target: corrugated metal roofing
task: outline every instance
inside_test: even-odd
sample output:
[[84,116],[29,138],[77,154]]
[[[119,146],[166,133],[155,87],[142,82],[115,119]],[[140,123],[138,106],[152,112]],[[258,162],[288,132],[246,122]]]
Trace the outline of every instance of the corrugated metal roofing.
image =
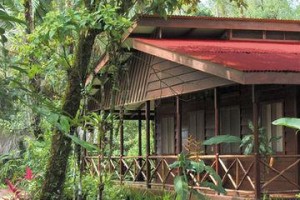
[[280,72],[300,72],[300,43],[291,43],[269,42],[245,41],[211,40],[186,40],[178,39],[174,40],[166,39],[136,39],[139,41],[154,46],[181,54],[187,55],[194,58],[224,65],[225,66],[242,71],[251,72],[261,72],[265,71]]
[[[259,22],[263,22],[282,23],[299,23],[300,25],[300,20],[294,19],[296,20],[289,19],[291,20],[281,19],[272,19],[254,18],[246,18],[228,17],[218,17],[200,16],[195,16],[177,15],[170,15],[165,19],[169,20],[170,19],[174,20],[179,19],[185,19],[190,20],[190,19],[209,20],[213,20],[228,21],[232,21]],[[152,19],[159,19],[164,18],[158,15],[144,15],[140,18],[145,19],[149,18]]]

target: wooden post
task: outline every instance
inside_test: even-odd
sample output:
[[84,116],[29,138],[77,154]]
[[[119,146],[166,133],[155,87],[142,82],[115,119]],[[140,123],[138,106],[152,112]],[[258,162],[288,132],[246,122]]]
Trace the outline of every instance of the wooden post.
[[[141,110],[139,110],[138,113],[138,156],[142,156],[142,121]],[[138,178],[137,176],[137,181],[142,181],[143,179],[142,173],[139,173]],[[138,161],[140,167],[142,167],[142,158],[139,158]]]
[[124,112],[123,108],[121,108],[120,113],[120,181],[122,185],[123,180],[124,176],[123,178],[124,171],[123,170],[124,166],[123,164],[124,148],[124,119],[123,121],[124,116]]
[[[217,88],[214,88],[214,120],[215,120],[214,135],[216,136],[220,135],[220,118],[219,101],[219,96]],[[219,175],[220,170],[219,169],[219,161],[220,145],[215,145],[214,147],[215,159],[216,165],[215,169],[217,174]],[[223,183],[217,183],[218,185]]]
[[255,92],[255,87],[256,86],[252,85],[252,99],[253,111],[253,115],[254,137],[254,148],[255,166],[255,199],[260,199],[261,197],[260,176],[260,171],[259,152],[259,140],[258,121],[258,111],[257,98]]
[[150,101],[146,101],[146,109],[145,113],[146,123],[146,182],[147,188],[150,188],[150,180],[151,172],[149,159],[150,151]]
[[176,154],[180,154],[182,151],[182,142],[181,125],[181,104],[179,96],[176,96]]
[[139,109],[138,114],[138,156],[142,156],[142,121],[141,116],[141,112]]

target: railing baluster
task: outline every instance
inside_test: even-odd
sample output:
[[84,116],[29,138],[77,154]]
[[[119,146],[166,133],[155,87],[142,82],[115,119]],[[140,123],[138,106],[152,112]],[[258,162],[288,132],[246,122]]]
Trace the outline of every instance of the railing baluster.
[[[96,156],[86,156],[83,161],[86,163],[90,173],[94,176],[99,175],[100,171],[103,172],[103,171],[113,173],[113,178],[118,181],[123,182],[126,180],[136,182],[140,176],[143,182],[150,185],[155,185],[163,187],[168,187],[173,184],[172,180],[176,175],[178,171],[175,169],[169,169],[169,163],[176,159],[175,155],[160,155],[156,156],[149,156],[145,157],[137,156],[109,157],[111,158]],[[194,159],[200,160],[199,159],[203,160],[206,164],[210,163],[211,167],[216,169],[219,164],[219,170],[223,176],[221,181],[226,184],[222,186],[228,190],[236,190],[254,193],[255,186],[253,170],[254,170],[254,155],[218,155],[217,162],[216,161],[216,155],[201,155]],[[300,191],[300,187],[296,181],[295,177],[290,175],[289,173],[294,171],[300,163],[300,155],[274,155],[272,156],[277,159],[273,166],[269,166],[269,164],[260,160],[264,167],[269,169],[270,173],[275,173],[275,175],[268,177],[262,188],[267,192],[271,193],[282,192],[272,186],[280,179],[284,179],[287,184],[290,185],[290,189],[284,192]],[[193,181],[192,185],[196,188],[200,187],[199,183],[203,181],[212,181],[216,184],[215,180],[206,173],[200,173],[188,172],[189,179]],[[243,188],[248,184],[249,188]]]

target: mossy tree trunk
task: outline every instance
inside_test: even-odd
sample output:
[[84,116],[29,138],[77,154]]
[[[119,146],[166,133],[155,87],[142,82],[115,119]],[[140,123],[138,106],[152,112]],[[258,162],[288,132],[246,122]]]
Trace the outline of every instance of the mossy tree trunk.
[[[81,34],[78,42],[77,49],[75,53],[75,61],[74,65],[68,72],[68,88],[66,92],[65,99],[62,109],[63,113],[71,118],[74,118],[79,108],[81,99],[82,98],[81,89],[85,82],[87,71],[87,67],[88,67],[95,38],[99,32],[99,30],[87,30],[87,32]],[[71,143],[70,139],[65,136],[60,130],[56,130],[53,135],[52,139],[51,152],[50,159],[47,167],[44,184],[42,189],[42,193],[40,199],[44,200],[53,199],[62,199],[63,189],[63,185],[65,180],[69,154],[71,150]],[[70,134],[71,134],[75,127],[72,127]]]
[[[27,26],[26,30],[26,34],[30,34],[34,31],[35,25],[35,21],[33,8],[33,4],[32,0],[24,0],[23,4],[24,8],[24,13],[25,19]],[[42,130],[40,126],[41,118],[40,114],[32,112],[32,122],[31,124],[33,133],[36,139],[41,140],[43,140],[43,134]],[[29,80],[33,90],[36,94],[39,94],[41,91],[41,80],[42,78],[38,75],[37,75]],[[39,103],[36,99],[32,99],[33,106],[34,105],[38,105]],[[31,57],[30,60],[34,60],[35,59]],[[32,64],[31,62],[30,65]]]

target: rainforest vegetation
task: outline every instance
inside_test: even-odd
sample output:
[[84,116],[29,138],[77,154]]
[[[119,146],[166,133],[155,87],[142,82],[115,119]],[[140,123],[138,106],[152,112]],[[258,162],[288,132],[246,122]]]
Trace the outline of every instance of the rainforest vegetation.
[[[111,156],[119,154],[119,131],[119,120],[114,118],[111,114],[99,113],[89,113],[86,105],[92,89],[91,85],[86,85],[86,81],[106,51],[110,57],[110,62],[101,73],[101,77],[108,77],[114,86],[112,93],[118,90],[117,81],[122,68],[124,53],[121,47],[123,36],[132,25],[134,21],[144,14],[156,14],[166,18],[170,15],[178,15],[288,19],[300,20],[300,5],[299,0],[140,0],[34,0],[1,0],[0,5],[0,112],[0,188],[10,188],[12,198],[42,199],[147,199],[174,199],[175,194],[166,192],[161,194],[143,193],[130,189],[125,186],[120,187],[113,184],[108,173],[103,175],[102,179],[82,171],[81,156],[86,150]],[[125,155],[138,155],[137,121],[125,121],[124,126]],[[98,130],[97,135],[87,139],[86,134],[92,125]],[[97,147],[97,141],[107,137],[107,146],[101,150]],[[145,142],[145,128],[143,128],[143,137],[142,141]],[[153,145],[153,124],[151,130],[152,134],[151,145]],[[25,197],[20,197],[21,193],[26,193]],[[144,142],[142,151],[146,151]]]

